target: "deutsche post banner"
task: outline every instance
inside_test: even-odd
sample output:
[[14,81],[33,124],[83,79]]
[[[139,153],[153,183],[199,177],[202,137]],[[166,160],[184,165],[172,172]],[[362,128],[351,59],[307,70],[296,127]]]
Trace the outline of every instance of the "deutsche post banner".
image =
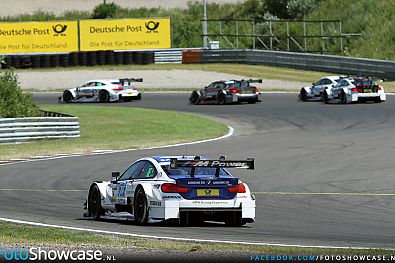
[[78,51],[78,21],[52,21],[50,22],[24,22],[4,23],[0,23],[0,54],[17,53],[36,53],[59,52],[69,52]]
[[170,18],[150,18],[146,19],[129,19],[107,20],[80,20],[80,51],[86,51],[109,50],[131,50],[148,49],[169,48],[171,47],[170,32]]

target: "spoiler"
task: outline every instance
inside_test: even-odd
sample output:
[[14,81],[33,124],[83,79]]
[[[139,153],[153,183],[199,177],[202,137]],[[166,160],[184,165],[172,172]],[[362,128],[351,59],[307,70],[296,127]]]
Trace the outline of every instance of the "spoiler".
[[240,80],[235,80],[235,82],[239,82],[240,83],[244,82],[253,83],[262,83],[262,79],[252,79],[246,80],[242,79]]
[[120,81],[122,86],[126,85],[124,84],[127,83],[125,84],[130,85],[131,82],[143,82],[143,78],[123,78],[118,80]]
[[223,158],[216,160],[201,160],[200,158],[196,158],[193,160],[181,160],[174,158],[170,158],[170,168],[184,167],[188,167],[192,168],[191,177],[194,177],[194,171],[196,167],[200,167],[217,168],[216,173],[216,177],[218,177],[220,168],[242,168],[254,170],[254,158],[248,158],[245,160],[226,160]]

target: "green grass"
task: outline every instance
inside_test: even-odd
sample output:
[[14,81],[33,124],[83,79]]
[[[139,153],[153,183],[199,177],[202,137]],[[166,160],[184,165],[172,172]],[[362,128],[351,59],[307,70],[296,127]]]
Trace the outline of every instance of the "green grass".
[[14,145],[16,144],[0,145],[0,159],[19,158],[40,155],[59,153],[84,152],[103,149],[123,149],[149,147],[185,142],[194,141],[216,137],[223,135],[227,132],[227,126],[222,124],[190,114],[175,112],[143,109],[84,105],[58,105],[54,106],[43,106],[42,109],[51,111],[64,113],[79,117],[81,137],[77,138],[62,139],[36,142]]
[[332,255],[337,254],[346,255],[367,254],[372,255],[387,254],[394,254],[395,250],[371,249],[333,249],[311,248],[289,247],[254,245],[219,244],[192,242],[186,242],[163,240],[141,238],[107,234],[100,234],[81,231],[68,230],[56,228],[50,228],[30,226],[4,222],[0,222],[0,240],[4,243],[12,243],[58,245],[100,245],[106,247],[122,247],[126,248],[131,247],[141,247],[154,249],[188,251],[198,248],[199,251],[216,251],[220,250],[239,251],[247,251],[271,254],[309,254],[317,255],[328,254]]

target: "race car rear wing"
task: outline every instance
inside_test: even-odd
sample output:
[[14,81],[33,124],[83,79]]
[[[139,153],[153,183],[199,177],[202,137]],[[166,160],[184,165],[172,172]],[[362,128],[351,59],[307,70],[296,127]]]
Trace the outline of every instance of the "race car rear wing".
[[118,80],[120,81],[120,82],[122,86],[127,86],[131,84],[131,82],[143,82],[143,78],[123,78]]
[[185,160],[173,158],[170,159],[170,168],[174,169],[178,167],[191,167],[191,177],[194,177],[195,169],[197,167],[216,168],[216,172],[215,177],[219,177],[220,168],[242,168],[254,170],[254,158],[248,158],[245,160],[225,160],[225,158],[221,158],[217,160],[201,160],[198,155],[194,160]]

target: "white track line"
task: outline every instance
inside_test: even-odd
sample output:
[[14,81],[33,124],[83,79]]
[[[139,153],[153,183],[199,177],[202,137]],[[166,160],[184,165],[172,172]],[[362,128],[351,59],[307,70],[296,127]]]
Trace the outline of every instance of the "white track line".
[[245,245],[273,246],[284,247],[314,248],[333,249],[354,249],[359,250],[368,249],[372,249],[393,250],[391,249],[379,248],[357,247],[328,246],[304,245],[295,245],[272,243],[268,243],[256,241],[249,242],[239,241],[218,240],[202,239],[197,239],[181,238],[161,236],[150,235],[136,234],[121,232],[117,232],[85,228],[56,225],[40,223],[35,222],[18,220],[0,217],[0,221],[18,224],[30,225],[34,226],[45,227],[57,228],[69,230],[91,232],[91,233],[108,234],[123,236],[127,236],[141,238],[149,238],[169,240],[176,241],[214,243]]
[[228,129],[228,133],[220,137],[209,139],[191,142],[168,145],[151,147],[134,149],[114,150],[96,150],[91,152],[85,153],[58,154],[55,154],[51,157],[39,159],[35,157],[29,157],[32,159],[15,159],[7,161],[6,160],[0,161],[0,166],[10,165],[15,164],[21,163],[41,161],[59,159],[74,157],[88,156],[108,154],[115,153],[119,153],[131,151],[149,150],[156,149],[160,149],[181,146],[190,145],[203,143],[215,141],[227,138],[234,134],[234,128],[228,125],[227,124]]

